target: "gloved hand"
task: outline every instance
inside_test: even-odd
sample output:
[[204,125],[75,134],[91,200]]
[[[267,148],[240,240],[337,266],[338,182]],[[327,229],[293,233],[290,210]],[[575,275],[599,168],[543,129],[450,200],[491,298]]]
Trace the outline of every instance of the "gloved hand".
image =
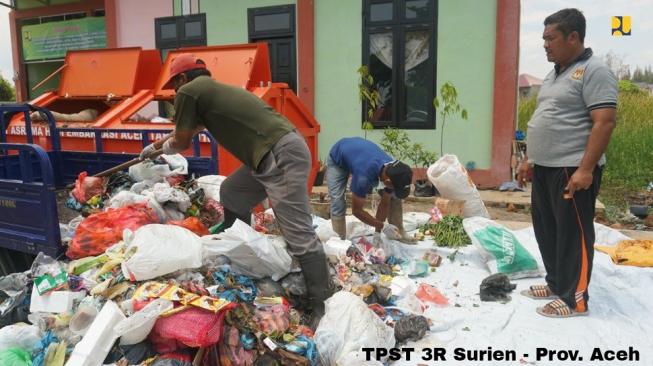
[[141,160],[145,160],[150,155],[157,150],[154,145],[153,143],[148,145],[140,152],[139,159]]
[[401,234],[399,230],[395,225],[389,224],[385,224],[382,230],[383,234],[385,234],[389,239],[393,240],[397,240],[401,239]]
[[172,144],[173,139],[169,139],[167,140],[166,140],[162,147],[162,150],[163,154],[169,155],[173,155],[178,153],[182,151],[181,150],[173,147]]
[[382,244],[381,233],[377,232],[374,232],[373,241],[372,243],[374,247],[381,247]]

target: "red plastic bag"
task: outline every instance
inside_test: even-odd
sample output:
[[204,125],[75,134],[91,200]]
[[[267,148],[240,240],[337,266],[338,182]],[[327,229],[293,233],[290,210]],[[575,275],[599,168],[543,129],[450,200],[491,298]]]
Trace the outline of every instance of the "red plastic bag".
[[[207,347],[215,344],[220,341],[223,330],[225,312],[234,306],[230,306],[216,313],[195,307],[191,307],[170,316],[159,318],[149,336],[150,341],[158,353],[171,352],[175,350],[186,346],[195,348],[200,347]],[[171,349],[175,343],[178,347]]]
[[93,197],[104,193],[104,179],[99,177],[89,177],[87,172],[83,170],[79,175],[75,183],[75,187],[72,192],[73,197],[80,203],[85,203]]
[[448,305],[448,299],[443,295],[434,287],[425,283],[421,283],[418,288],[416,292],[416,297],[424,302],[428,302],[433,303],[437,305],[444,306]]
[[210,235],[209,231],[203,223],[196,217],[192,216],[183,220],[169,221],[168,224],[179,226],[187,229],[200,236]]
[[153,209],[148,206],[147,203],[139,203],[115,209],[112,209],[91,215],[83,220],[77,228],[75,234],[66,254],[70,259],[77,259],[102,254],[107,248],[123,239],[123,229],[129,229],[133,231],[145,225],[159,222],[158,217]]

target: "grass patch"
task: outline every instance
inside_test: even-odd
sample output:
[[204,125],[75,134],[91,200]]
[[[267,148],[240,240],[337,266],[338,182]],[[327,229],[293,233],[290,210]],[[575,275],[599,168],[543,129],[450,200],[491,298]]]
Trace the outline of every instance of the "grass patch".
[[[606,152],[607,162],[603,175],[601,190],[599,199],[606,205],[606,213],[622,211],[627,207],[629,195],[643,190],[653,178],[653,95],[637,90],[621,90],[619,94],[617,116],[617,124]],[[518,128],[525,131],[536,106],[536,97],[525,98],[521,97],[519,101],[518,118]]]

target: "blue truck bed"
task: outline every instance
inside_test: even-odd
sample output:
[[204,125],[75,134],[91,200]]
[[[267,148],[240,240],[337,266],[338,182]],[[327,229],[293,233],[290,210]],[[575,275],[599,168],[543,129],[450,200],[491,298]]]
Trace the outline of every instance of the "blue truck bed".
[[[80,171],[86,171],[91,175],[105,170],[135,158],[136,154],[103,153],[100,142],[95,152],[62,151],[60,147],[60,132],[92,132],[99,142],[103,132],[125,132],[125,130],[97,129],[63,129],[57,128],[51,113],[47,110],[26,104],[0,104],[0,258],[0,271],[5,272],[4,267],[11,267],[9,262],[15,261],[22,257],[19,253],[35,255],[40,251],[57,258],[64,250],[61,243],[56,197],[56,191],[75,181]],[[201,175],[218,174],[217,144],[211,135],[206,134],[211,141],[211,157],[199,157],[199,140],[196,135],[194,142],[194,155],[187,158],[189,165],[189,174]],[[41,147],[32,143],[31,124],[29,113],[37,110],[47,117],[53,149],[47,152]],[[6,143],[6,127],[11,115],[23,112],[26,122],[27,144]],[[162,130],[140,130],[143,140],[143,146],[148,145],[150,133],[160,133]]]

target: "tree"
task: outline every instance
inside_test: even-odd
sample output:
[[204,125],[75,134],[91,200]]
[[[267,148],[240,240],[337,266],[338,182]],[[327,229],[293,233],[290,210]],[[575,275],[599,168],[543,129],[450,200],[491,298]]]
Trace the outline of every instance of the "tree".
[[373,130],[374,127],[371,121],[376,110],[379,104],[380,98],[379,92],[375,86],[374,80],[372,76],[369,72],[368,66],[364,65],[357,70],[360,77],[359,84],[359,97],[361,101],[363,101],[366,108],[366,118],[362,125],[364,132],[365,139],[367,139],[367,132]]
[[0,77],[0,101],[4,101],[6,102],[11,101],[15,101],[15,91],[13,85],[1,76]]
[[458,95],[457,90],[451,82],[447,82],[440,88],[440,96],[436,96],[433,101],[433,105],[440,115],[442,123],[440,151],[440,156],[443,156],[443,138],[446,119],[448,117],[452,117],[460,113],[461,118],[464,120],[468,120],[468,112],[458,102]]

